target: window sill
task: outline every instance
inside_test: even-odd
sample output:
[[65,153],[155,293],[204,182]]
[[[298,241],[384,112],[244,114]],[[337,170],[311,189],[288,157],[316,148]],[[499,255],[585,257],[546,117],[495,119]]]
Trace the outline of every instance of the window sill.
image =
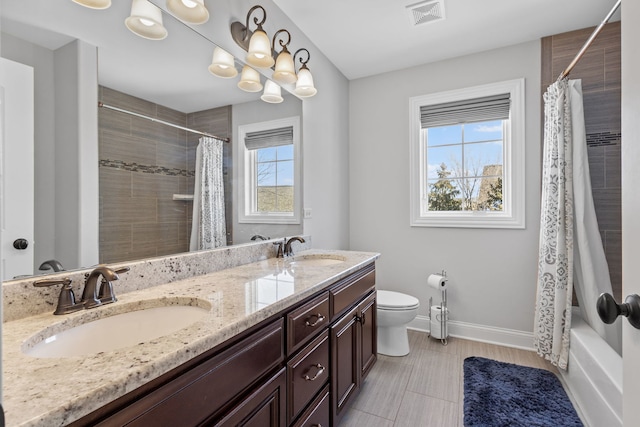
[[525,217],[519,218],[506,214],[500,214],[480,212],[474,212],[455,214],[447,213],[440,214],[432,214],[411,219],[411,227],[431,227],[454,228],[492,228],[515,229],[525,229]]

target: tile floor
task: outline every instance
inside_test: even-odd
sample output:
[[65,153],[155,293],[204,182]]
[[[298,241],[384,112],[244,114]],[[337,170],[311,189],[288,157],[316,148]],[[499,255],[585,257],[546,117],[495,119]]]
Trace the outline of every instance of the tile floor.
[[463,362],[466,357],[479,356],[510,363],[546,369],[557,372],[554,367],[531,351],[522,350],[450,337],[447,345],[443,346],[440,341],[429,337],[425,332],[409,331],[411,353],[404,357],[391,357],[379,355],[376,364],[366,379],[360,392],[341,422],[340,427],[463,427]]

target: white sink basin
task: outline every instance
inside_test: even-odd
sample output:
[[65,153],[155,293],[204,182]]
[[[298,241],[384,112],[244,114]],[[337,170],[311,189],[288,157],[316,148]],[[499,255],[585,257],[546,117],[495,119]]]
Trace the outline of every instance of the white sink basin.
[[45,337],[40,340],[35,339],[29,340],[23,345],[23,353],[33,357],[46,358],[61,358],[87,355],[119,349],[140,344],[175,332],[203,319],[210,311],[210,303],[209,309],[198,306],[184,305],[170,305],[140,309],[135,310],[100,318],[95,321],[90,309],[83,313],[90,318],[81,324],[59,331],[60,327],[51,326],[35,336]]
[[295,256],[289,263],[289,265],[294,266],[326,266],[338,264],[343,263],[347,258],[338,255],[322,254],[311,254],[309,255]]

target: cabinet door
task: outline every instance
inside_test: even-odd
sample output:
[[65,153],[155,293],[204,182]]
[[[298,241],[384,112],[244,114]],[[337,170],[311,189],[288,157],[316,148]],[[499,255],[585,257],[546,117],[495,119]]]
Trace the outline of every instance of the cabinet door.
[[343,413],[352,397],[356,395],[359,387],[359,368],[358,364],[359,356],[359,324],[357,320],[357,307],[354,307],[345,313],[331,328],[331,369],[332,405],[333,425],[338,425]]
[[259,387],[221,419],[215,422],[209,422],[204,424],[205,426],[228,427],[234,426],[253,427],[286,427],[286,370],[283,368],[263,385]]
[[377,328],[376,293],[374,292],[359,304],[358,310],[361,327],[361,351],[360,378],[361,382],[365,378],[376,361],[377,347]]

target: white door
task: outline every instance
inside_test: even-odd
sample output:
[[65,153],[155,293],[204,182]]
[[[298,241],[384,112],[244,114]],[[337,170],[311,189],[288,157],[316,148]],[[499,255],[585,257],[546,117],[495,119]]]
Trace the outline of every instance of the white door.
[[[637,44],[640,39],[640,1],[630,1],[622,3],[622,184],[622,220],[623,242],[622,248],[623,268],[623,298],[631,294],[640,294],[640,58],[637,54]],[[640,330],[631,327],[627,321],[623,319],[623,422],[625,427],[635,427],[640,425]]]
[[1,229],[2,279],[6,280],[21,275],[32,275],[34,267],[34,238],[34,168],[33,164],[34,154],[34,92],[32,67],[17,63],[0,57],[0,87],[3,99],[0,109],[1,127],[3,132],[2,145],[2,166],[3,185],[0,191],[2,196]]

